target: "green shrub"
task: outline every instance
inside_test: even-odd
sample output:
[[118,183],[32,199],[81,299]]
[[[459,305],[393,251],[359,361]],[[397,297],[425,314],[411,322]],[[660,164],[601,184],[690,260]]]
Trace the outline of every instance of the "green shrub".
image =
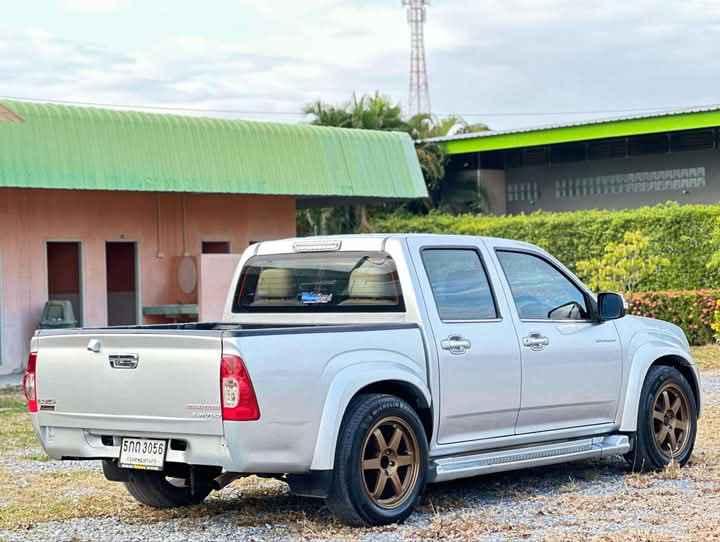
[[669,260],[665,257],[651,254],[650,239],[639,231],[629,231],[624,234],[622,242],[617,243],[611,242],[606,246],[602,257],[578,261],[576,265],[576,271],[589,287],[595,291],[614,291],[626,293],[635,292],[651,277],[669,265]]
[[644,291],[714,288],[720,286],[720,267],[708,266],[711,255],[718,250],[719,239],[712,234],[720,216],[720,205],[681,205],[668,203],[656,206],[617,211],[593,210],[556,213],[539,212],[526,215],[503,216],[431,214],[423,216],[405,215],[392,215],[373,218],[372,229],[379,232],[409,232],[450,233],[501,237],[531,242],[549,251],[575,272],[578,261],[602,257],[608,244],[622,242],[626,232],[636,231],[649,238],[648,255],[667,258],[668,264],[662,271],[644,278],[638,289]]
[[720,290],[695,290],[693,291],[665,291],[634,293],[626,296],[629,305],[628,312],[632,314],[665,320],[680,326],[685,332],[691,345],[704,345],[713,341],[714,333],[713,327],[716,309],[720,300]]
[[716,218],[713,229],[711,230],[710,237],[711,244],[716,248],[715,252],[711,255],[707,264],[707,268],[716,270],[720,269],[720,218]]
[[714,333],[714,338],[715,336],[716,341],[720,342],[720,301],[717,301],[715,307],[713,317],[713,321],[711,326]]

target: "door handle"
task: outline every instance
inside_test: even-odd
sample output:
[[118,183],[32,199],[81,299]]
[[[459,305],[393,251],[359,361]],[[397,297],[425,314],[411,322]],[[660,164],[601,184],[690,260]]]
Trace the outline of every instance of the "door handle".
[[471,347],[471,342],[467,339],[461,336],[457,335],[453,335],[441,341],[441,347],[449,352],[454,355],[460,355],[466,353]]
[[537,332],[529,333],[529,336],[524,337],[522,341],[524,346],[529,348],[535,351],[543,350],[550,342],[548,337],[544,336]]

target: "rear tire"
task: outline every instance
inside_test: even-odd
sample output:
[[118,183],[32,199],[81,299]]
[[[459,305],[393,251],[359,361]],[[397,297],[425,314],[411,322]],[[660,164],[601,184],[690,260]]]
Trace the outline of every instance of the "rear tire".
[[168,478],[164,472],[133,470],[129,472],[129,478],[125,485],[128,491],[136,500],[145,505],[157,508],[171,508],[195,505],[204,501],[211,491],[208,483],[200,487],[193,493],[190,487],[189,480],[178,478]]
[[697,429],[697,404],[693,390],[685,378],[676,368],[668,366],[654,366],[648,371],[641,394],[638,411],[637,430],[635,434],[633,450],[624,456],[634,472],[663,469],[673,461],[682,467],[688,462],[693,451]]
[[359,395],[351,401],[342,423],[338,439],[332,483],[327,500],[328,507],[338,519],[351,526],[380,525],[404,521],[413,511],[425,488],[427,477],[428,445],[424,427],[415,410],[405,401],[395,396],[383,394]]

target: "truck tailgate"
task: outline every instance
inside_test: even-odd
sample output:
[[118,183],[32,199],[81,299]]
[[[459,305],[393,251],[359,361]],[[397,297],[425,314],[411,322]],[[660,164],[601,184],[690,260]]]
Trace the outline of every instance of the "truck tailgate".
[[38,422],[40,426],[67,427],[118,432],[175,433],[206,435],[222,435],[223,429],[220,411],[220,385],[219,381],[222,341],[222,332],[159,331],[138,333],[128,330],[121,332],[72,332],[39,336],[37,366]]

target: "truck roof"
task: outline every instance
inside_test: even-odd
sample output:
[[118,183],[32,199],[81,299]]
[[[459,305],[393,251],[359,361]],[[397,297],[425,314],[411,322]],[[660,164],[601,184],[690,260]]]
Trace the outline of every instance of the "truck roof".
[[328,250],[366,250],[381,251],[389,240],[396,239],[423,238],[430,242],[451,244],[466,241],[470,238],[480,240],[490,247],[525,248],[538,248],[534,245],[522,241],[492,237],[451,234],[409,233],[378,233],[374,234],[354,234],[319,236],[299,237],[260,242],[255,245],[254,254],[275,254],[302,251],[303,247],[307,251],[322,251],[324,246]]

